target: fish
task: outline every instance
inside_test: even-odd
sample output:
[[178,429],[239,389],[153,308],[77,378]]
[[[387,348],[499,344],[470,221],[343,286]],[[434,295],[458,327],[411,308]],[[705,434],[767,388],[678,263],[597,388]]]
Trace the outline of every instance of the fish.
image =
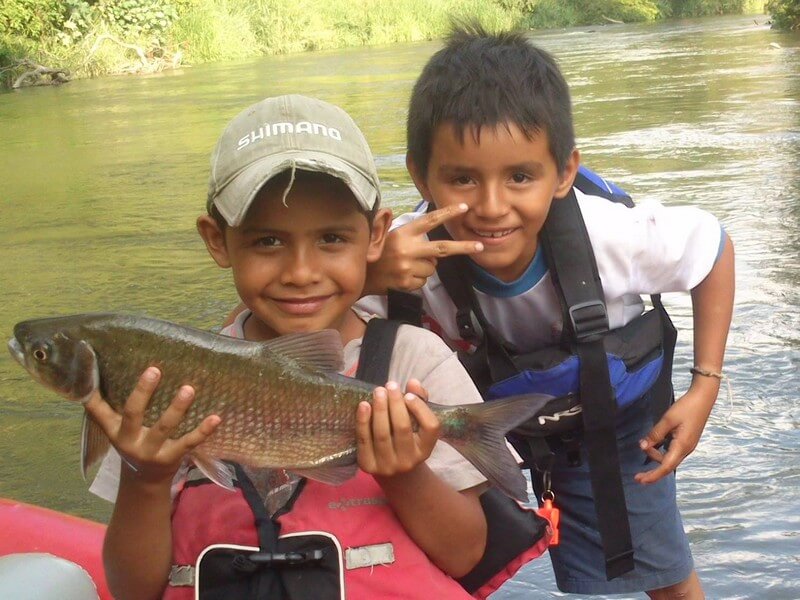
[[[232,488],[234,474],[228,460],[256,468],[281,469],[331,485],[338,485],[355,475],[357,469],[355,415],[359,402],[372,400],[373,385],[338,374],[343,365],[341,336],[334,330],[290,334],[264,342],[247,341],[144,316],[109,313],[90,313],[28,320],[17,323],[7,346],[12,356],[39,383],[67,399],[85,404],[96,391],[120,414],[142,371],[154,365],[163,373],[145,413],[143,423],[151,427],[170,404],[180,386],[189,384],[195,389],[195,399],[171,437],[175,439],[195,429],[206,417],[216,414],[222,419],[214,434],[191,453],[190,458],[207,477],[223,487]],[[527,483],[503,436],[540,411],[551,397],[537,393],[488,402],[457,405],[428,404],[440,422],[440,438],[461,453],[488,481],[514,499],[528,501]],[[95,421],[84,412],[81,448],[81,469],[84,476],[110,449],[110,440]]]

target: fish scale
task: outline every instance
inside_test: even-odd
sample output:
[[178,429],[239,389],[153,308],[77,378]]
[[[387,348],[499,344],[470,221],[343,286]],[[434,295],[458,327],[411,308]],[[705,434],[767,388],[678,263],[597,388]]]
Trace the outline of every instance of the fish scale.
[[[220,484],[230,486],[230,468],[221,461],[232,460],[253,467],[284,468],[326,483],[338,484],[356,473],[355,413],[360,401],[371,401],[373,386],[335,373],[342,369],[342,345],[337,331],[292,334],[264,342],[239,340],[146,317],[111,314],[86,314],[18,322],[8,346],[12,355],[39,382],[71,400],[86,402],[96,388],[115,411],[121,412],[141,373],[149,366],[157,366],[163,375],[143,418],[144,426],[153,426],[168,407],[181,386],[188,384],[195,388],[195,398],[181,423],[171,434],[174,439],[195,429],[206,417],[217,414],[221,420],[213,435],[190,455],[201,470]],[[503,434],[536,415],[550,398],[533,394],[486,403],[446,406],[428,403],[440,422],[440,437],[470,461],[488,480],[513,497],[527,500],[527,484],[504,440]],[[96,424],[87,419],[82,448],[83,471],[105,453],[109,443]]]
[[[137,373],[152,365],[160,368],[162,377],[145,415],[144,424],[150,426],[157,421],[182,385],[191,384],[195,390],[195,399],[182,423],[170,436],[175,439],[195,429],[206,417],[216,413],[222,420],[214,435],[207,443],[206,451],[224,459],[239,460],[245,459],[254,467],[296,466],[305,467],[317,465],[330,455],[341,453],[355,444],[353,424],[355,408],[360,401],[370,399],[370,392],[359,389],[357,394],[319,376],[290,375],[292,367],[284,357],[274,356],[268,365],[247,356],[236,355],[236,369],[231,369],[232,354],[222,353],[212,346],[198,351],[195,340],[175,338],[168,331],[136,332],[134,345],[129,345],[126,352],[114,352],[115,340],[129,335],[130,327],[104,329],[102,334],[87,329],[82,335],[91,342],[97,356],[101,380],[108,383],[103,390],[105,399],[119,412],[132,389]],[[217,373],[231,373],[224,381]],[[311,392],[298,390],[306,384]],[[158,357],[147,361],[146,356]]]

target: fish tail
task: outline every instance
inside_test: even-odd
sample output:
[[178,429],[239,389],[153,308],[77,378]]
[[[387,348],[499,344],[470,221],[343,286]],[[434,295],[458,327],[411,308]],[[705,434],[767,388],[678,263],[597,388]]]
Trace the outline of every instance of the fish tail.
[[[486,477],[489,482],[511,497],[524,501],[528,501],[527,482],[515,458],[512,454],[505,440],[506,433],[537,414],[552,397],[540,394],[528,394],[480,403],[455,406],[428,404],[439,418],[442,424],[442,439],[456,449]],[[467,417],[455,416],[456,411]],[[448,419],[448,413],[457,417]]]

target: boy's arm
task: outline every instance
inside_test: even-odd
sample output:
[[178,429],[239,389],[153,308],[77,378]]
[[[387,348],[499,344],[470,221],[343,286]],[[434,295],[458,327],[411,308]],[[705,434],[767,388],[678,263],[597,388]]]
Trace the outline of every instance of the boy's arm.
[[171,479],[159,484],[148,484],[137,481],[137,474],[123,462],[121,469],[120,485],[113,513],[106,532],[103,549],[103,560],[109,587],[117,600],[160,598],[167,582],[172,562],[171,514],[172,504],[170,489]]
[[376,477],[393,509],[409,535],[439,568],[453,578],[462,577],[472,570],[484,554],[487,535],[487,524],[479,499],[480,494],[487,488],[485,484],[459,492],[442,481],[423,463],[419,468],[408,473],[386,478]]
[[[718,394],[720,383],[719,377],[695,375],[687,392],[673,404],[640,444],[649,457],[661,464],[653,470],[636,475],[636,480],[642,483],[653,483],[674,470],[697,445]],[[732,316],[735,284],[734,267],[734,250],[731,240],[726,236],[723,252],[705,279],[692,290],[694,337],[694,365],[699,369],[721,375],[726,342]],[[673,437],[667,452],[662,455],[656,447],[671,432]]]
[[127,401],[122,415],[115,412],[96,391],[85,407],[90,416],[101,428],[123,458],[118,496],[104,540],[103,557],[109,587],[117,600],[159,598],[167,581],[172,561],[171,512],[172,508],[171,483],[178,468],[186,455],[210,436],[220,422],[218,416],[208,416],[196,429],[176,440],[169,439],[169,434],[178,426],[194,399],[194,392],[190,386],[183,386],[159,420],[150,429],[142,425],[145,410],[160,378],[160,372],[153,367],[144,372]]
[[[385,388],[376,388],[372,405],[365,402],[360,405],[357,414],[358,461],[361,469],[374,476],[406,531],[414,541],[442,571],[455,578],[465,575],[476,565],[484,553],[487,529],[485,517],[478,498],[484,487],[480,485],[460,493],[439,478],[425,463],[438,439],[439,421],[420,397],[426,395],[418,381],[410,380],[408,387],[409,393],[404,396],[398,386],[390,381]],[[418,430],[414,433],[410,415],[418,422]]]

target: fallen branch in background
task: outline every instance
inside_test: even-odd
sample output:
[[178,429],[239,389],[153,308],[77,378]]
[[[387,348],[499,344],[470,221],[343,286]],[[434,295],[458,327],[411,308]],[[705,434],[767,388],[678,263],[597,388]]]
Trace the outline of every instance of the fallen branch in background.
[[17,89],[24,86],[58,85],[69,81],[69,71],[65,69],[53,68],[36,63],[29,59],[23,59],[16,62],[15,68],[22,67],[29,69],[16,78],[12,84],[12,89]]

